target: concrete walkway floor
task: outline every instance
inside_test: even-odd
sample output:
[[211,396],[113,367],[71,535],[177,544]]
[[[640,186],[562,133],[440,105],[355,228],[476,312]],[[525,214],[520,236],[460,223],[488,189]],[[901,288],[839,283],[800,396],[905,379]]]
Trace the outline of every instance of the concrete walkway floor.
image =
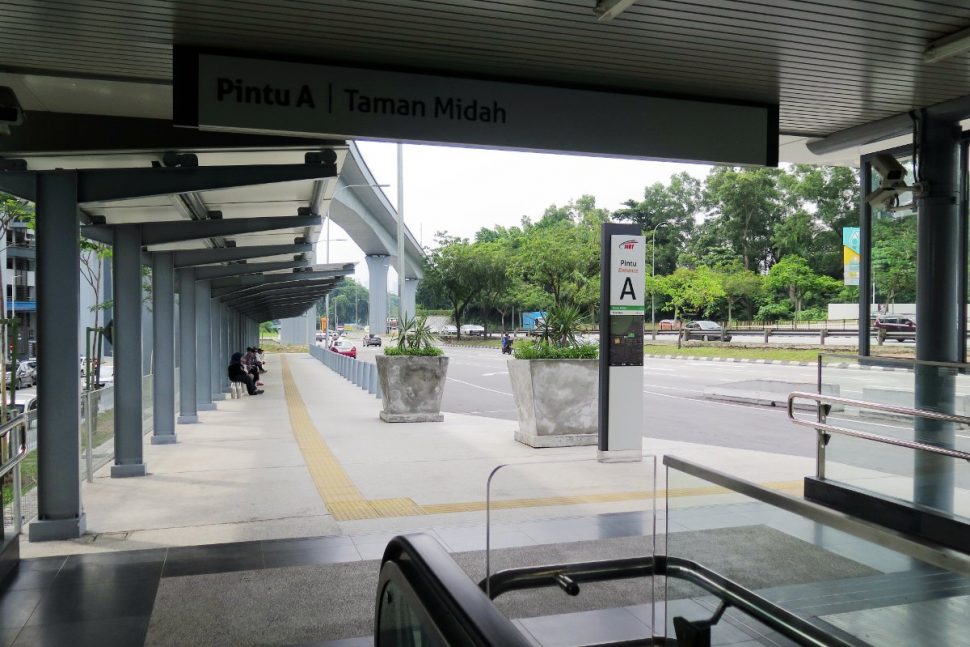
[[[110,479],[108,466],[97,473],[94,483],[81,485],[89,533],[78,541],[22,543],[25,557],[311,536],[350,535],[377,546],[397,532],[467,526],[485,528],[486,479],[497,466],[511,463],[493,478],[494,524],[527,519],[650,509],[655,486],[660,507],[666,496],[684,496],[704,483],[680,476],[667,487],[659,457],[668,452],[776,488],[797,492],[802,478],[815,470],[813,459],[645,438],[643,463],[607,464],[595,462],[595,447],[534,449],[513,441],[517,422],[447,413],[443,423],[390,424],[379,421],[380,401],[340,377],[308,354],[270,356],[263,395],[218,402],[218,410],[199,412],[199,424],[177,425],[178,444],[153,446],[146,436],[144,454],[150,475],[142,478]],[[703,505],[704,495],[689,499]]]

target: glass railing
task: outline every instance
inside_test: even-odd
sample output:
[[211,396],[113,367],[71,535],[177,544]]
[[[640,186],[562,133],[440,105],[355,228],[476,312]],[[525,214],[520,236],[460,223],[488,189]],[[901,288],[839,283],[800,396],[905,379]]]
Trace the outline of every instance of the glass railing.
[[[854,402],[828,402],[826,408],[807,414],[799,414],[861,435],[837,434],[820,434],[817,477],[835,483],[843,483],[882,496],[937,509],[941,512],[970,518],[970,466],[963,460],[949,458],[905,444],[925,445],[960,452],[970,452],[970,365],[916,361],[911,359],[865,358],[822,354],[819,359],[819,393],[836,395]],[[935,419],[926,415],[912,415],[914,410],[945,414],[953,419]],[[811,408],[816,404],[802,400],[801,404]],[[872,437],[883,438],[890,442],[874,441]]]
[[[926,544],[874,524],[870,524],[782,491],[765,488],[667,455],[666,561],[699,565],[707,572],[704,576],[666,577],[664,614],[667,636],[682,638],[709,631],[712,644],[786,644],[785,639],[804,644],[892,646],[967,644],[967,613],[970,590],[970,558],[965,554]],[[721,593],[743,590],[743,599],[732,600]]]

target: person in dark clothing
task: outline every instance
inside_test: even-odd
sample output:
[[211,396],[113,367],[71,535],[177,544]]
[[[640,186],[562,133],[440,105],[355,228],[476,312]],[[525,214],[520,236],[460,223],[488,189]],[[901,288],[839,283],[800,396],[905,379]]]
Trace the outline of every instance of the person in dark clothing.
[[256,389],[253,378],[249,375],[242,361],[243,354],[237,352],[232,355],[230,364],[228,368],[228,376],[231,382],[240,382],[245,384],[249,395],[255,395],[262,394],[264,391],[260,389]]

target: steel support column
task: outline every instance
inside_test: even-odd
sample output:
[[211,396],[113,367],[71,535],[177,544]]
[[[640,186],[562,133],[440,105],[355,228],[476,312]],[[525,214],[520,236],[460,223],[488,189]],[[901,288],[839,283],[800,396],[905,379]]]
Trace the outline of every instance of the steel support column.
[[38,337],[37,350],[39,374],[44,376],[38,385],[39,414],[37,440],[38,482],[37,494],[38,518],[28,526],[30,541],[78,538],[85,533],[85,518],[80,499],[80,443],[78,431],[79,394],[78,363],[79,351],[78,336],[80,296],[77,275],[80,264],[79,232],[76,173],[67,171],[40,172],[35,176],[37,225],[36,246],[38,309]]
[[180,299],[179,322],[180,348],[180,377],[179,384],[180,402],[178,424],[189,424],[198,422],[196,399],[196,308],[194,268],[184,268],[179,270],[179,295]]
[[389,257],[381,255],[366,256],[369,279],[369,334],[382,335],[386,332],[388,305],[387,284]]
[[860,258],[858,291],[859,295],[858,338],[858,351],[860,356],[870,356],[870,319],[872,296],[872,209],[865,198],[867,194],[871,190],[872,178],[872,167],[868,161],[863,161],[860,166],[860,181],[861,185],[860,198]]
[[115,463],[111,468],[111,478],[144,476],[147,472],[143,459],[142,340],[142,283],[141,242],[138,227],[133,225],[115,226],[112,257],[114,284],[113,304],[115,313],[113,326],[115,403],[114,414],[114,433]]
[[174,274],[173,258],[171,252],[160,252],[153,255],[152,272],[152,304],[154,369],[153,382],[153,427],[152,444],[168,444],[176,442],[175,427],[175,351]]
[[212,367],[211,356],[212,345],[210,316],[210,281],[196,281],[195,290],[196,316],[196,380],[197,410],[212,410],[216,408],[211,396],[211,371]]
[[[960,129],[958,123],[929,116],[924,113],[920,121],[918,145],[920,180],[929,183],[929,193],[918,200],[918,235],[916,313],[919,326],[916,343],[917,360],[954,363],[960,359],[959,345],[964,343],[964,332],[960,330],[958,308],[965,308],[966,296],[958,293],[959,283],[958,272],[968,271],[960,262],[960,242],[957,235],[960,231],[959,188],[959,143]],[[954,459],[916,451],[914,461],[914,503],[948,511],[952,510],[954,491]],[[929,365],[917,365],[915,380],[915,403],[917,408],[954,413],[955,387],[955,370]],[[953,424],[917,418],[915,422],[915,440],[947,447],[954,447],[955,433]]]

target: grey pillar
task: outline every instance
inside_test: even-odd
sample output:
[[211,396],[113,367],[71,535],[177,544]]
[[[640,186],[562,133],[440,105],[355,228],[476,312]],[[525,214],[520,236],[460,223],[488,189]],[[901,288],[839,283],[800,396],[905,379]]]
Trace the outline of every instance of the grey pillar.
[[36,283],[38,298],[38,331],[37,352],[39,373],[45,377],[38,384],[38,421],[37,444],[38,480],[37,496],[38,518],[28,526],[30,541],[67,539],[80,537],[85,531],[85,515],[81,508],[80,487],[78,415],[80,403],[78,369],[79,346],[76,331],[79,325],[79,284],[75,279],[80,267],[77,174],[67,171],[49,171],[36,174],[36,187]]
[[230,387],[227,370],[230,355],[229,351],[230,341],[230,314],[227,306],[221,304],[221,327],[220,336],[221,342],[220,346],[221,360],[221,380],[223,393],[230,393]]
[[212,347],[210,313],[211,292],[210,281],[196,281],[195,290],[196,316],[196,378],[197,410],[212,410],[216,408],[211,396],[211,372],[212,368],[211,353]]
[[[925,115],[921,123],[919,148],[922,179],[929,184],[929,193],[918,201],[918,227],[916,314],[919,325],[916,344],[917,359],[938,362],[957,362],[960,358],[959,345],[965,343],[958,309],[966,307],[966,294],[960,294],[958,272],[966,272],[966,263],[961,261],[961,247],[957,234],[960,230],[959,124]],[[914,502],[947,511],[952,510],[954,490],[954,459],[917,451],[914,460]],[[917,408],[955,413],[955,370],[929,365],[918,365],[915,378],[915,402]],[[946,447],[954,447],[955,435],[953,424],[917,418],[915,425],[915,440]]]
[[388,306],[387,291],[387,278],[389,262],[389,256],[372,255],[366,257],[369,279],[369,334],[381,335],[385,334],[387,322],[387,310]]
[[222,364],[222,358],[221,347],[222,349],[221,324],[222,317],[221,308],[221,302],[213,298],[210,302],[210,324],[212,345],[210,361],[211,363],[211,399],[215,401],[224,399],[225,395],[222,388],[221,376],[225,373],[225,368]]
[[114,282],[114,387],[115,391],[114,432],[115,463],[111,468],[111,478],[144,476],[147,472],[143,459],[142,386],[142,300],[141,237],[138,225],[123,225],[114,227],[114,243],[112,255]]
[[153,255],[152,274],[152,303],[154,370],[153,381],[153,429],[152,444],[168,444],[176,442],[175,427],[175,352],[174,301],[174,273],[173,256],[171,252],[160,252]]
[[184,268],[179,270],[179,291],[180,299],[179,322],[180,350],[180,379],[179,384],[180,402],[178,424],[188,424],[198,422],[196,399],[196,323],[195,272],[193,268]]
[[410,278],[406,280],[404,287],[404,295],[402,300],[404,313],[410,317],[414,317],[416,313],[416,294],[419,283],[418,279]]

